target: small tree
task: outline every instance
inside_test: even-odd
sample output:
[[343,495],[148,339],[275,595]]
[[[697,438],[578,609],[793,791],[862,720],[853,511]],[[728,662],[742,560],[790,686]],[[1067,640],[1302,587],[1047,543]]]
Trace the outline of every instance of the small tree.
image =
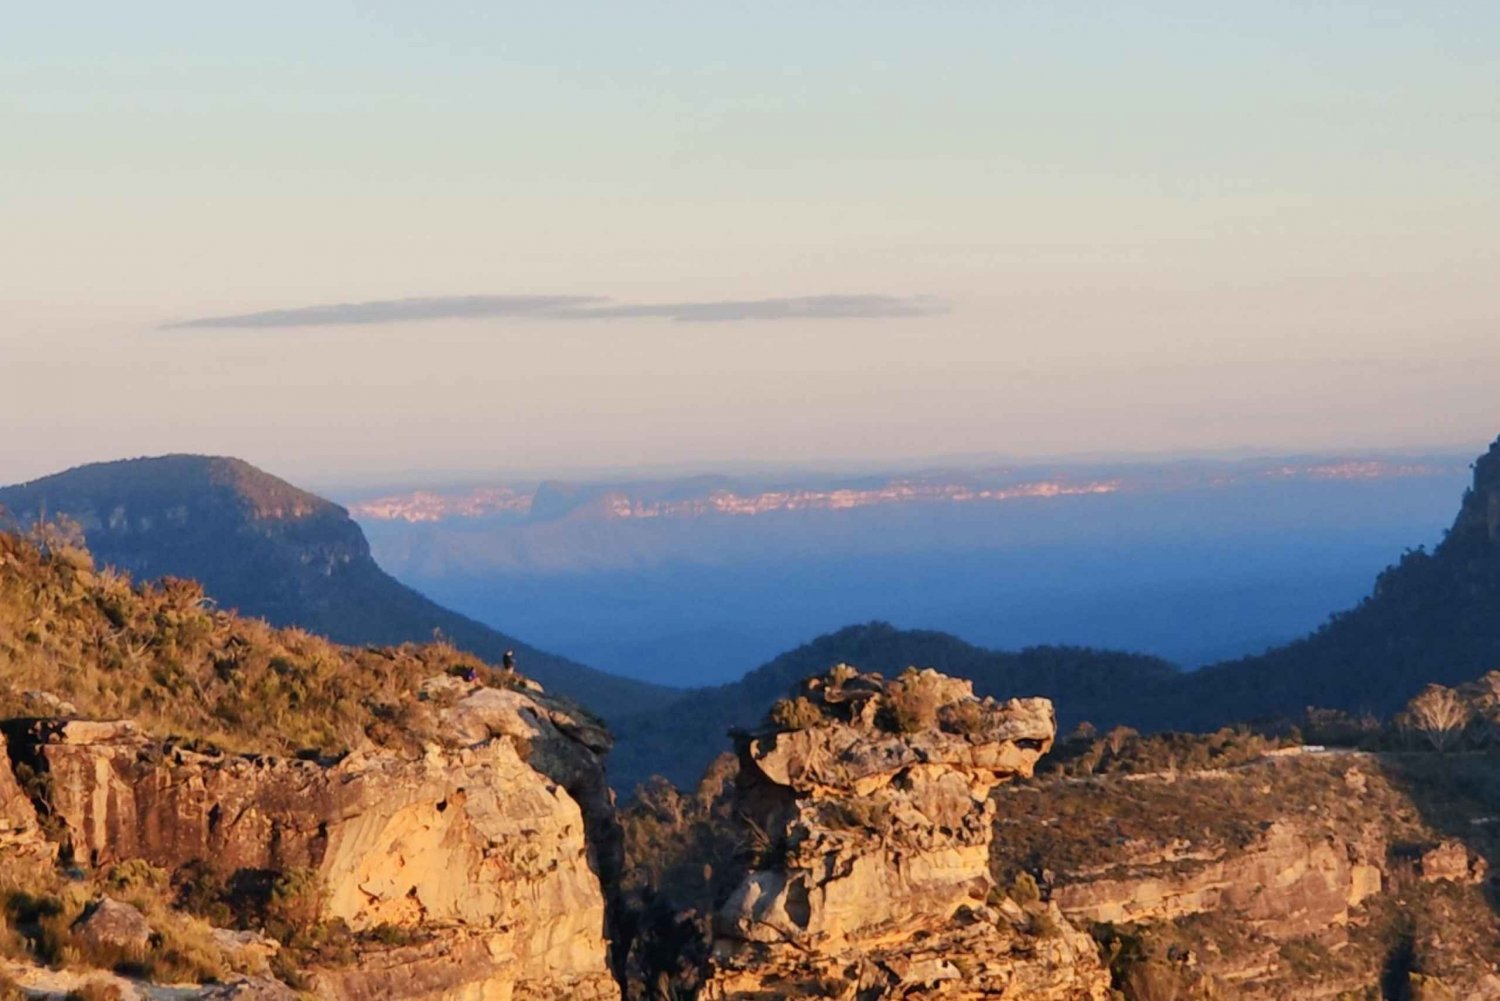
[[1455,745],[1462,736],[1472,717],[1472,708],[1452,689],[1438,684],[1430,684],[1408,703],[1403,720],[1403,725],[1422,737],[1437,751],[1446,751]]

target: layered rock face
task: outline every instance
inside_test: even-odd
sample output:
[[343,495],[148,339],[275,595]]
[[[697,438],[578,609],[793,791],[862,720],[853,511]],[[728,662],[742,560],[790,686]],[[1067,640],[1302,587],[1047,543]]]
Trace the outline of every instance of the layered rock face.
[[809,681],[796,701],[784,704],[781,726],[741,737],[737,811],[760,854],[717,913],[712,964],[701,994],[706,1000],[784,997],[1103,999],[1109,983],[1091,939],[1072,928],[1053,906],[1030,900],[1030,910],[998,893],[988,870],[996,784],[1027,774],[1053,741],[1055,725],[1051,703],[1043,699],[977,700],[969,683],[925,671],[894,682],[837,668],[828,678]]
[[[1414,755],[1273,754],[1234,768],[1062,778],[1000,791],[993,859],[998,880],[1017,870],[1039,875],[1042,892],[1074,923],[1102,923],[1127,961],[1151,960],[1183,996],[1275,1001],[1383,997],[1500,999],[1500,951],[1493,948],[1500,922],[1485,893],[1488,809],[1465,796],[1493,766],[1493,759]],[[1470,843],[1445,834],[1445,828],[1464,830]]]
[[599,876],[617,871],[618,840],[607,836],[614,824],[597,752],[608,746],[605,736],[536,693],[470,686],[446,678],[429,685],[429,696],[452,704],[440,714],[451,740],[412,760],[387,751],[358,751],[335,763],[207,755],[154,742],[128,723],[38,720],[11,729],[12,748],[44,774],[52,813],[77,861],[97,867],[137,857],[170,870],[204,864],[226,877],[310,870],[321,887],[323,918],[344,920],[353,931],[386,928],[422,930],[422,942],[362,954],[356,968],[317,970],[317,993],[333,998],[618,999],[620,991],[607,965],[605,895]]
[[1261,836],[1245,847],[1195,846],[1184,838],[1166,846],[1137,846],[1137,852],[1090,869],[1068,873],[1052,895],[1066,915],[1080,920],[1116,923],[1174,920],[1208,912],[1230,912],[1249,929],[1283,940],[1310,935],[1348,924],[1351,910],[1382,889],[1384,844],[1375,839],[1336,838],[1286,822],[1271,822]]

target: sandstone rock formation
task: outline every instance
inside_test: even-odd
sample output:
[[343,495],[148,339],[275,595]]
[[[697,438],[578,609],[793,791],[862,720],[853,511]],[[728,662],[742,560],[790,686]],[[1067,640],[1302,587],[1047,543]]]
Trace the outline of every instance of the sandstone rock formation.
[[1104,999],[1110,984],[1092,941],[1071,927],[1052,905],[1028,900],[1028,908],[999,894],[989,873],[988,858],[994,818],[991,789],[1012,777],[1028,775],[1055,735],[1052,705],[1045,699],[977,700],[969,683],[929,672],[909,672],[896,682],[837,668],[830,676],[806,682],[798,698],[772,713],[782,724],[739,738],[738,811],[759,854],[716,915],[712,968],[700,996],[710,1001],[775,997],[874,997]]
[[1248,846],[1204,848],[1183,840],[1160,849],[1140,845],[1138,852],[1089,869],[1067,873],[1052,895],[1065,914],[1078,920],[1117,923],[1172,920],[1208,912],[1230,912],[1248,928],[1282,940],[1317,933],[1349,922],[1350,910],[1381,890],[1384,845],[1370,846],[1334,838],[1284,822],[1271,822],[1262,835]]
[[[237,874],[311,872],[320,890],[320,917],[341,920],[356,933],[378,928],[421,929],[424,935],[411,945],[364,949],[356,966],[316,970],[317,991],[331,998],[428,998],[603,999],[620,997],[607,962],[606,893],[599,875],[618,871],[618,839],[607,836],[614,824],[598,754],[608,746],[606,735],[538,692],[494,689],[446,681],[431,690],[449,740],[413,758],[371,747],[331,762],[211,754],[159,743],[129,723],[42,719],[11,726],[12,746],[46,778],[46,802],[72,856],[92,868],[137,858],[169,870],[204,865],[230,879]],[[0,781],[0,806],[17,799]]]

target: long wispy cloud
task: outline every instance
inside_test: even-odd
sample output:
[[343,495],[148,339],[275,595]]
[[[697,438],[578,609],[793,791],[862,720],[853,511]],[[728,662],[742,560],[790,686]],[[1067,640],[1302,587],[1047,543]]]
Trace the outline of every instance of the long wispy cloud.
[[607,320],[657,318],[686,323],[812,319],[876,319],[928,316],[949,311],[946,301],[926,296],[852,295],[831,294],[746,300],[716,300],[633,304],[596,296],[501,295],[450,296],[329,304],[191,319],[164,324],[162,329],[269,328],[383,324],[430,320],[489,318],[530,318],[568,320]]

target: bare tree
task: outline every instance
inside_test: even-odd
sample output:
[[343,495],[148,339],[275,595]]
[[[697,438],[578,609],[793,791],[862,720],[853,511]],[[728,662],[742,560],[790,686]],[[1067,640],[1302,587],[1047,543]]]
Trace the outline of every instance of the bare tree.
[[1472,716],[1471,707],[1452,689],[1438,684],[1430,684],[1408,703],[1403,720],[1404,725],[1427,740],[1435,750],[1446,751],[1456,744],[1463,734]]

